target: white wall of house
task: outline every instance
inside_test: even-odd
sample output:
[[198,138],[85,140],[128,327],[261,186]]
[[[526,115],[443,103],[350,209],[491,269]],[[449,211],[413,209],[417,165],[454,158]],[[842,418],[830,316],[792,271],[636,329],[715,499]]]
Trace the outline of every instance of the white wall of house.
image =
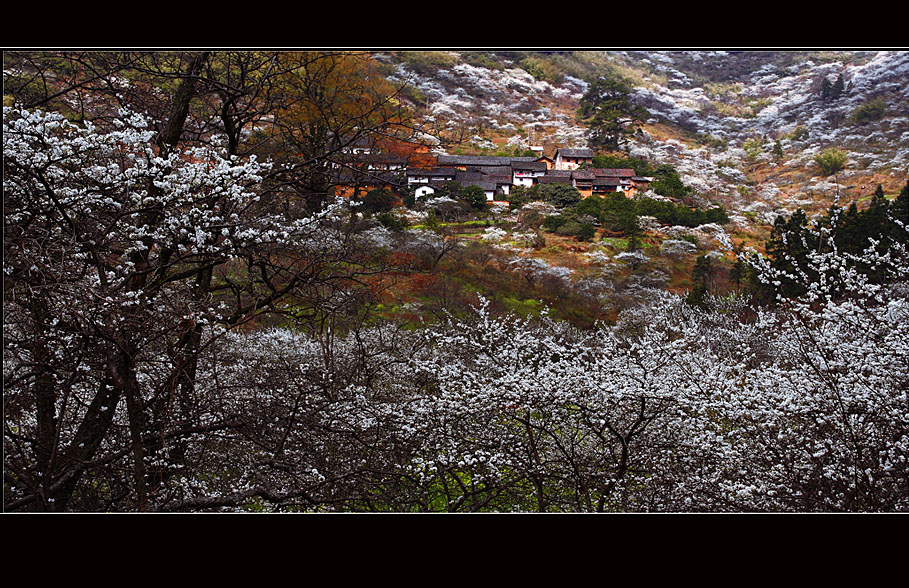
[[514,171],[513,185],[531,187],[535,182],[535,178],[545,175],[545,172],[538,172],[532,171],[528,172],[520,171]]
[[419,186],[415,191],[415,198],[421,198],[435,193],[435,188],[431,186],[427,185]]

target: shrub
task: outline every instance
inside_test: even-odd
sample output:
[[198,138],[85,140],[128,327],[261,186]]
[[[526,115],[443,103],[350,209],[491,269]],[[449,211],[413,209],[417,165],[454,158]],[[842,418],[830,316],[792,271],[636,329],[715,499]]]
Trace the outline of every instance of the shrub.
[[480,210],[485,209],[487,201],[486,195],[481,187],[472,185],[463,189],[461,193],[461,199],[466,202],[472,207]]
[[846,153],[836,148],[828,148],[815,157],[815,162],[820,169],[823,175],[827,176],[834,175],[843,169],[845,165],[847,157]]
[[643,198],[637,202],[636,211],[639,216],[653,216],[661,223],[671,225],[679,225],[691,227],[712,223],[724,224],[729,221],[727,213],[722,207],[716,207],[705,211],[691,208],[683,205],[678,205],[668,201]]
[[849,117],[849,121],[853,124],[862,125],[879,120],[884,116],[886,105],[882,99],[878,98],[861,105],[852,112]]
[[385,227],[393,231],[401,231],[408,227],[408,222],[403,218],[389,211],[382,211],[376,217],[379,222]]
[[364,196],[356,198],[359,202],[362,210],[371,213],[387,212],[400,200],[400,196],[387,189],[382,188],[369,191]]
[[588,241],[594,238],[596,234],[595,228],[592,224],[588,223],[580,223],[580,229],[575,236],[578,240],[583,241]]
[[601,222],[602,220],[605,201],[601,198],[595,196],[591,196],[580,201],[575,207],[575,213],[578,215],[585,215],[590,216]]
[[555,232],[570,219],[560,215],[546,216],[542,223],[543,228],[551,232]]
[[563,223],[555,230],[556,234],[564,236],[575,236],[581,231],[582,225],[577,221],[572,219],[567,221]]
[[798,126],[789,134],[789,139],[795,141],[801,141],[805,140],[809,137],[809,133],[808,129],[802,126]]
[[581,200],[581,194],[575,187],[568,184],[538,184],[535,188],[537,194],[542,200],[551,202],[561,207],[570,206],[577,203]]

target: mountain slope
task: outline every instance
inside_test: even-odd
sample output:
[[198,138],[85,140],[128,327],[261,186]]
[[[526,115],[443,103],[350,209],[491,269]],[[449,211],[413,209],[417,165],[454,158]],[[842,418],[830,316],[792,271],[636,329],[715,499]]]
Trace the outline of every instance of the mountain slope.
[[[633,101],[647,108],[651,115],[640,138],[629,146],[630,155],[676,166],[685,182],[704,197],[739,212],[737,222],[771,222],[777,213],[790,213],[796,206],[823,209],[837,193],[846,201],[865,198],[881,183],[888,194],[895,194],[906,181],[909,157],[909,51],[806,52],[802,51],[733,52],[709,51],[494,52],[407,52],[386,55],[395,82],[411,84],[426,122],[454,148],[478,153],[540,144],[548,148],[585,146],[585,131],[573,114],[590,81],[607,70],[621,75],[634,84]],[[835,180],[820,175],[813,158],[826,147],[837,147],[848,153],[847,167]],[[844,88],[831,98],[824,88],[834,86],[841,76]],[[775,158],[772,151],[778,141],[784,155]]]

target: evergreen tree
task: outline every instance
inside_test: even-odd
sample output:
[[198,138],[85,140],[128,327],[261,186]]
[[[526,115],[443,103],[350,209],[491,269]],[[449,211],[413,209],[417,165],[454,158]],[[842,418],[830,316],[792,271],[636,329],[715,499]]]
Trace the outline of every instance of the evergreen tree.
[[[788,220],[778,217],[775,222],[766,249],[774,269],[782,271],[793,276],[797,276],[800,269],[808,267],[808,252],[817,248],[817,237],[809,231],[807,218],[803,210],[799,208],[792,214]],[[801,280],[791,277],[781,278],[778,291],[785,296],[794,297],[802,295],[806,290]],[[817,276],[809,276],[809,280],[814,280]]]
[[853,201],[847,209],[839,217],[836,229],[834,235],[834,241],[837,247],[841,251],[851,253],[859,253],[863,247],[862,238],[862,230],[860,216],[856,202]]
[[487,201],[485,193],[481,187],[473,185],[464,188],[461,192],[461,199],[466,202],[472,207],[476,209],[485,210]]
[[845,88],[844,84],[844,80],[842,74],[840,74],[837,79],[832,88],[831,97],[832,100],[836,100],[843,92]]
[[693,286],[687,298],[689,304],[703,308],[706,308],[706,299],[709,289],[709,282],[713,273],[713,266],[711,258],[705,255],[701,255],[697,259],[694,267],[692,271],[692,278]]
[[630,98],[631,85],[617,76],[610,76],[600,78],[591,84],[579,104],[578,117],[588,128],[590,145],[594,148],[617,150],[628,141],[629,137],[635,134],[649,114],[646,109],[633,103]]
[[683,198],[692,194],[694,190],[683,183],[677,171],[670,164],[663,164],[656,167],[653,172],[654,180],[650,185],[650,189],[656,193],[667,197],[678,198]]
[[[878,238],[882,235],[890,232],[884,228],[889,224],[890,203],[886,198],[881,185],[878,186],[867,209],[862,213],[861,227],[864,240],[863,247],[868,245],[867,238]],[[883,248],[885,244],[881,243],[879,249]]]
[[773,155],[776,161],[779,161],[783,159],[784,153],[781,144],[779,140],[777,140],[774,145],[773,150]]
[[[907,243],[909,236],[905,227],[909,225],[909,180],[891,205],[891,216],[894,221],[891,225],[891,237],[898,242]],[[903,226],[897,224],[901,222]]]
[[561,183],[555,183],[551,184],[539,184],[534,187],[534,191],[536,192],[536,196],[545,201],[551,202],[561,207],[571,206],[577,203],[581,200],[581,194],[575,187],[569,184]]
[[822,81],[821,86],[821,97],[824,102],[828,102],[831,98],[833,90],[832,89],[832,84],[826,76]]

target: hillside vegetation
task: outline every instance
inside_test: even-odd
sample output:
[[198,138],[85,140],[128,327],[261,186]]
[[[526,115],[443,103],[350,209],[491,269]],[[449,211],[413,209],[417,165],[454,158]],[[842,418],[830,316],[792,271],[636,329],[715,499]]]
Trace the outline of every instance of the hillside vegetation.
[[[4,167],[4,511],[9,512],[585,512],[904,512],[909,510],[909,196],[907,173],[906,52],[528,52],[216,51],[10,51],[4,53],[3,163]],[[534,148],[573,148],[582,168],[550,170]],[[515,186],[513,170],[544,170],[534,181]],[[437,167],[443,154],[508,156],[453,158],[455,168]],[[439,171],[434,184],[409,181]]]
[[[606,74],[628,79],[634,89],[633,99],[651,114],[641,134],[629,148],[630,155],[678,167],[686,183],[737,211],[757,213],[765,223],[800,206],[822,208],[838,191],[844,200],[868,197],[880,183],[889,194],[899,192],[909,164],[909,99],[906,81],[909,71],[909,53],[900,51],[828,52],[585,51],[581,52],[442,52],[394,54],[387,56],[393,79],[408,82],[421,97],[420,105],[429,121],[458,130],[457,144],[488,152],[507,146],[586,147],[586,134],[574,118],[577,105],[590,83]],[[814,157],[829,146],[846,150],[849,163],[836,186],[816,169]],[[422,62],[433,58],[440,60],[431,67]],[[777,142],[783,155],[773,153]]]

